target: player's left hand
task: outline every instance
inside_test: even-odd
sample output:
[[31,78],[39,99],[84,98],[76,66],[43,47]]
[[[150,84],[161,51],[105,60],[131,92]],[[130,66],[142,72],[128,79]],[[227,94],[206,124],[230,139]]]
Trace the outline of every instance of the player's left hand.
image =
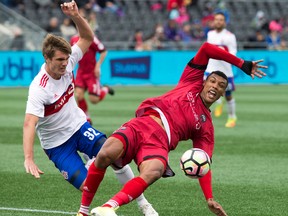
[[77,5],[75,1],[73,0],[70,2],[65,2],[59,6],[61,6],[61,9],[65,15],[70,16],[72,17],[77,15],[79,14]]
[[262,60],[252,61],[252,67],[251,76],[254,80],[255,75],[256,76],[260,78],[263,78],[261,77],[266,76],[266,73],[265,73],[258,68],[262,68],[265,69],[269,67],[262,65],[260,65],[258,64],[264,61],[262,58]]
[[208,207],[210,210],[211,211],[216,215],[219,216],[227,216],[226,212],[224,210],[220,204],[215,201],[215,200],[211,198],[212,199],[208,199],[207,201]]

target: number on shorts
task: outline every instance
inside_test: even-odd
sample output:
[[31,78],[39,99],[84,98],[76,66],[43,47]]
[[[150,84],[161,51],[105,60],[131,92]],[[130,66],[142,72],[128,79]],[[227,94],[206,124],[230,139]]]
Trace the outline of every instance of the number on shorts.
[[87,131],[86,131],[82,134],[87,137],[88,137],[89,140],[93,140],[96,136],[100,135],[100,133],[95,131],[93,128],[88,128]]

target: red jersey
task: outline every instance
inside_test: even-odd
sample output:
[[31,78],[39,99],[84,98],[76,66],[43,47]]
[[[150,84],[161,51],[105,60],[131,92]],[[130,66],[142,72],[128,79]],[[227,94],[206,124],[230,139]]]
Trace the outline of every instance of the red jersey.
[[[88,50],[83,57],[79,62],[79,66],[77,71],[77,75],[78,74],[84,75],[88,73],[93,73],[94,75],[94,69],[96,65],[96,54],[105,51],[105,47],[104,46],[99,39],[95,36],[94,35],[94,39]],[[70,44],[73,45],[79,40],[79,36],[77,35],[76,35],[72,37],[70,41]]]
[[155,107],[159,108],[163,113],[168,121],[170,132],[170,137],[169,149],[172,150],[176,148],[179,141],[191,139],[193,142],[193,146],[205,150],[210,157],[212,157],[214,147],[214,129],[211,116],[210,111],[204,104],[200,96],[203,86],[203,78],[206,67],[210,58],[223,60],[232,64],[240,68],[244,62],[244,60],[238,58],[225,51],[220,49],[214,45],[208,43],[204,43],[199,50],[194,58],[190,60],[185,68],[178,84],[175,88],[159,97],[149,98],[142,102],[136,111],[136,116],[141,116],[147,109]]
[[162,111],[167,119],[170,128],[171,138],[169,149],[171,150],[175,149],[179,141],[191,139],[193,142],[193,146],[200,148],[206,151],[211,158],[214,146],[214,129],[209,109],[204,105],[200,96],[200,93],[203,87],[203,75],[207,65],[195,65],[198,63],[192,60],[187,65],[177,86],[172,90],[159,97],[149,98],[144,101],[136,111],[136,115],[141,115],[143,110],[149,107],[156,106]]

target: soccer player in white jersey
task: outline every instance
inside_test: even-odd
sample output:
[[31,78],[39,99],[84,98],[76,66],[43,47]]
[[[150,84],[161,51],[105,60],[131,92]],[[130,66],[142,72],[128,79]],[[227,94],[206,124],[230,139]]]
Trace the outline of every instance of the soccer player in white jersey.
[[[91,158],[97,155],[99,151],[106,139],[106,135],[92,127],[86,120],[86,115],[77,105],[74,95],[74,86],[73,69],[88,49],[93,40],[94,35],[87,22],[79,14],[77,4],[74,1],[61,4],[61,8],[63,13],[71,18],[75,24],[79,32],[79,39],[77,43],[71,47],[70,44],[61,37],[48,34],[44,40],[42,51],[45,61],[40,70],[30,85],[25,117],[23,128],[23,135],[24,165],[26,172],[31,174],[36,178],[40,178],[40,174],[45,173],[34,163],[33,145],[34,147],[35,129],[39,138],[42,147],[49,158],[59,170],[65,179],[77,189],[82,190],[87,174],[87,170],[78,151],[85,153]],[[158,214],[142,194],[138,199],[137,202],[144,215],[149,216],[158,216]],[[114,171],[122,184],[135,177],[130,167],[127,166],[122,169]],[[89,213],[89,209],[83,209],[84,214],[80,214],[85,216],[85,212]]]
[[[229,128],[235,127],[237,118],[236,115],[236,104],[235,99],[232,95],[232,92],[235,91],[234,78],[231,64],[226,62],[212,59],[210,59],[207,67],[206,72],[210,73],[214,71],[219,70],[225,73],[228,78],[228,86],[225,93],[225,98],[227,102],[228,114],[228,119],[225,126]],[[226,29],[226,24],[225,15],[220,12],[215,14],[214,19],[214,30],[208,31],[207,42],[216,45],[234,55],[236,55],[237,51],[237,44],[235,35]],[[222,113],[223,107],[223,103],[220,98],[216,103],[214,114],[218,118]]]

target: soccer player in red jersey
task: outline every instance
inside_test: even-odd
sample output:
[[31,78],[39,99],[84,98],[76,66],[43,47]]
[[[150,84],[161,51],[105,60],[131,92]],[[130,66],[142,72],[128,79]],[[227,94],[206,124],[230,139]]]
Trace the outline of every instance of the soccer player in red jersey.
[[[94,35],[94,39],[88,50],[84,55],[82,59],[79,61],[79,65],[76,76],[75,83],[76,88],[75,89],[76,99],[79,107],[83,110],[87,117],[87,121],[92,122],[88,112],[88,106],[84,96],[87,89],[89,94],[89,99],[91,103],[96,104],[104,99],[107,94],[114,95],[114,90],[110,87],[106,86],[102,86],[100,82],[100,69],[103,62],[107,54],[107,51],[104,46],[98,38]],[[70,44],[73,45],[79,40],[79,36],[75,35],[70,39]],[[96,56],[99,52],[100,56],[97,62],[96,60]]]
[[[107,215],[111,216],[116,215],[115,211],[118,207],[130,202],[139,196],[150,185],[160,178],[175,175],[169,166],[168,157],[169,151],[174,150],[177,146],[179,141],[184,140],[192,140],[194,147],[203,149],[211,158],[213,154],[214,144],[214,129],[209,107],[224,94],[228,83],[227,77],[223,72],[217,71],[212,72],[203,83],[203,75],[210,58],[226,61],[240,68],[247,74],[253,78],[256,76],[261,77],[267,75],[258,68],[268,68],[258,64],[263,60],[255,61],[245,61],[213,45],[206,42],[200,48],[195,57],[190,60],[185,68],[178,84],[175,88],[160,96],[144,100],[136,111],[136,117],[125,123],[107,139],[92,165],[90,166],[82,194],[81,208],[85,208],[89,207],[96,192],[104,176],[107,166],[112,165],[120,168],[134,160],[138,167],[140,174],[136,177],[126,183],[122,189],[107,202],[100,207],[92,209],[91,215],[102,216]],[[227,215],[221,205],[213,199],[212,186],[212,173],[210,169],[207,175],[199,179],[200,186],[207,201],[208,207],[214,214],[223,216]]]

